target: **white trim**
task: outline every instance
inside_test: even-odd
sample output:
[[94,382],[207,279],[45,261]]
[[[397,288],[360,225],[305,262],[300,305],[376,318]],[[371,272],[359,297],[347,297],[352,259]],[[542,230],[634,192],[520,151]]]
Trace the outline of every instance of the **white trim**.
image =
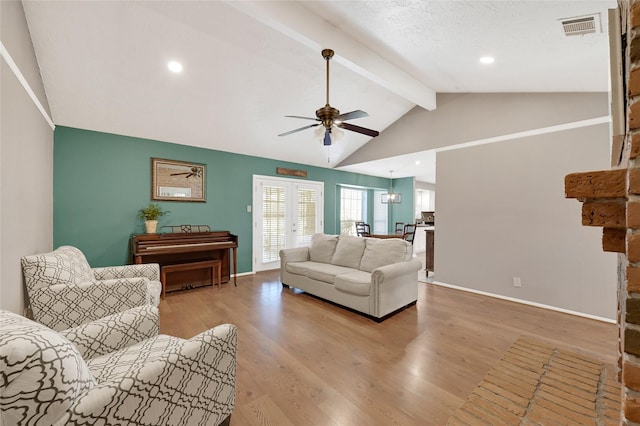
[[26,79],[22,73],[1,41],[0,42],[0,55],[4,58],[8,65],[31,99],[53,131],[55,129],[55,125],[51,118],[48,114],[43,106],[29,85]]
[[235,274],[231,274],[231,277],[238,277],[251,275],[255,275],[255,273],[254,271],[251,271],[242,273]]
[[505,296],[473,289],[458,286],[436,281],[429,281],[428,283],[444,287],[495,298],[545,309],[582,317],[612,324],[618,324],[615,320],[575,311],[565,309],[549,305],[529,301]]
[[433,149],[436,152],[442,152],[466,148],[476,146],[509,140],[544,134],[557,132],[567,130],[607,123],[611,123],[611,118],[609,115],[600,117],[572,122],[546,127],[498,136],[447,146]]
[[316,226],[317,232],[323,232],[324,228],[324,182],[289,178],[287,177],[270,176],[254,174],[252,180],[252,230],[253,234],[252,241],[252,270],[259,272],[266,270],[278,269],[280,265],[279,259],[274,260],[265,264],[257,259],[261,254],[263,233],[261,219],[263,215],[263,206],[261,201],[263,196],[261,186],[266,183],[274,185],[281,184],[287,192],[287,205],[285,209],[285,221],[290,230],[286,231],[285,248],[292,248],[297,246],[295,235],[297,218],[296,214],[298,206],[298,200],[297,189],[301,187],[314,190],[318,192],[318,198],[316,214]]

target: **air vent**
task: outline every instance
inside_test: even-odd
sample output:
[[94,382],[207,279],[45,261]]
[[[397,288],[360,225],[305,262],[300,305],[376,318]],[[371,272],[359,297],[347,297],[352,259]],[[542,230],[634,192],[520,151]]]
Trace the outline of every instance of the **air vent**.
[[602,32],[600,21],[600,13],[592,15],[572,18],[561,19],[561,21],[565,36],[582,35],[599,32]]

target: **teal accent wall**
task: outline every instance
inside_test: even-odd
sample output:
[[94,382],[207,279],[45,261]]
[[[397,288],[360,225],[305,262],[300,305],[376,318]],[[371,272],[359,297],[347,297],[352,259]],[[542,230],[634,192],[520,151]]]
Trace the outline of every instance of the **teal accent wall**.
[[415,222],[414,203],[415,186],[413,177],[406,178],[393,178],[393,191],[402,195],[402,202],[398,204],[391,204],[389,218],[389,233],[395,232],[395,222],[402,222],[406,224]]
[[[126,264],[129,260],[129,243],[132,233],[144,233],[144,224],[137,216],[138,210],[151,202],[151,157],[202,163],[206,165],[206,202],[158,202],[169,214],[160,218],[159,225],[196,224],[210,225],[213,230],[227,230],[239,236],[238,259],[238,273],[252,271],[252,213],[247,213],[246,206],[252,204],[252,175],[276,176],[275,167],[303,169],[309,173],[305,180],[324,182],[325,200],[324,209],[325,233],[332,234],[339,232],[339,218],[336,210],[338,185],[345,184],[371,188],[387,188],[389,179],[287,162],[151,140],[66,127],[57,126],[54,133],[54,160],[53,239],[54,247],[73,244],[84,252],[90,264],[95,267]],[[402,191],[404,203],[413,205],[413,191]]]

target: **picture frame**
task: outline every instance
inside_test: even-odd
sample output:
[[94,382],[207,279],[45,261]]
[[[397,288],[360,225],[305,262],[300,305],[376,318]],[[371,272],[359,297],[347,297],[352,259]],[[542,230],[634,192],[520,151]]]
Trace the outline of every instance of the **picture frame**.
[[206,164],[173,160],[158,158],[151,158],[151,171],[152,175],[151,190],[151,199],[161,201],[206,202]]

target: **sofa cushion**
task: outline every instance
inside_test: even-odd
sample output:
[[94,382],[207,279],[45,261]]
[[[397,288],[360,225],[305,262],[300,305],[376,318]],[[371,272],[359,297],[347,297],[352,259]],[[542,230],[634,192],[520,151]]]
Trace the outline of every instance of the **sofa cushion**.
[[286,271],[293,274],[305,276],[311,279],[328,283],[333,284],[336,275],[352,272],[353,269],[325,263],[306,261],[301,262],[288,262],[285,267]]
[[315,234],[312,238],[309,248],[310,261],[325,263],[330,264],[333,258],[338,240],[338,235]]
[[27,256],[23,257],[21,260],[26,286],[32,291],[47,286],[59,284],[77,284],[94,280],[93,273],[83,253],[77,248],[70,246],[61,246],[52,252]]
[[363,271],[354,271],[336,276],[334,283],[335,288],[346,293],[362,296],[370,296],[371,280],[371,274]]
[[365,238],[357,237],[346,235],[340,235],[333,258],[331,262],[332,264],[356,269],[360,268],[361,259],[365,248]]
[[410,260],[412,255],[413,247],[410,243],[399,238],[383,239],[379,239],[367,238],[364,251],[359,268],[362,271],[370,272],[379,267],[385,266],[394,263]]
[[308,278],[328,283],[333,284],[336,276],[340,274],[348,273],[353,271],[353,269],[336,265],[322,263],[308,262],[307,267],[308,268],[307,273]]
[[287,262],[285,266],[286,271],[290,273],[305,276],[307,276],[308,266],[309,263],[312,263],[309,261],[303,261],[301,262]]
[[64,337],[45,326],[10,312],[0,310],[0,356],[3,382],[0,403],[1,416],[0,423],[13,424],[56,424],[64,414],[82,394],[94,387],[96,383],[87,365],[74,345]]

